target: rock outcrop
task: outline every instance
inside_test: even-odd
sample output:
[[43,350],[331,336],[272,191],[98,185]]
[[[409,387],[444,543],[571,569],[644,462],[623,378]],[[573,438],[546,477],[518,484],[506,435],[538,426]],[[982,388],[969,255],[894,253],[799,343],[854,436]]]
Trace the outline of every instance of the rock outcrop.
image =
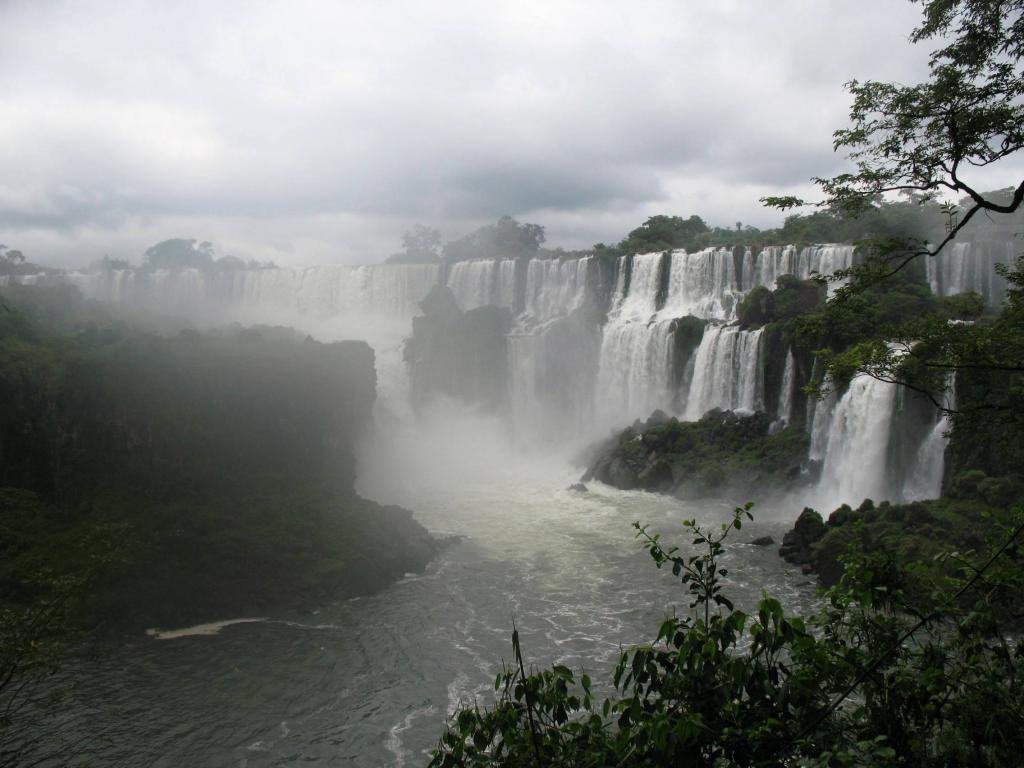
[[820,513],[810,508],[804,508],[794,525],[793,529],[785,534],[779,552],[780,556],[788,562],[802,567],[805,573],[811,573],[814,569],[814,545],[824,537],[827,528]]
[[598,447],[591,457],[583,481],[597,480],[624,490],[636,489],[693,498],[728,495],[756,491],[762,500],[767,492],[792,487],[807,480],[800,472],[808,438],[801,430],[786,430],[770,435],[770,419],[765,413],[743,414],[715,409],[696,422],[682,422],[656,410],[646,422],[638,422]]

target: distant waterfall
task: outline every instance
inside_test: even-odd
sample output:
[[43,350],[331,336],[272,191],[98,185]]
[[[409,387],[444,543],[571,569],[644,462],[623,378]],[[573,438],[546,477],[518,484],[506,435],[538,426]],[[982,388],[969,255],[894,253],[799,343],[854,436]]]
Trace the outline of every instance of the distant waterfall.
[[[71,282],[93,299],[203,321],[282,322],[333,338],[364,337],[377,349],[381,386],[400,397],[407,377],[401,348],[420,303],[442,278],[463,311],[489,305],[509,307],[515,315],[507,340],[507,409],[514,430],[526,441],[540,438],[564,441],[623,426],[660,409],[685,419],[698,419],[710,408],[772,412],[774,431],[794,421],[799,373],[793,350],[787,349],[779,390],[766,403],[765,348],[761,330],[742,330],[733,324],[740,301],[755,285],[773,288],[783,274],[803,279],[853,267],[856,252],[851,245],[824,244],[804,247],[772,246],[758,249],[710,248],[622,256],[612,265],[594,256],[579,258],[483,258],[447,264],[346,266],[241,270],[115,270],[17,276],[16,282]],[[891,386],[859,378],[839,397],[807,401],[807,423],[811,438],[810,458],[822,462],[821,493],[829,502],[850,495],[885,495],[885,448],[893,406]],[[990,303],[1005,294],[1005,286],[993,275],[992,264],[1012,261],[1013,243],[959,242],[927,265],[932,288],[943,295],[977,289]],[[944,428],[924,415],[919,418],[922,431],[933,430],[921,446],[909,493],[930,493],[940,478]],[[899,443],[901,467],[912,464],[917,432]],[[701,322],[676,322],[686,316],[697,317]]]
[[955,242],[943,249],[938,256],[927,258],[927,278],[934,294],[948,296],[966,292],[980,293],[988,306],[994,308],[1000,305],[1005,296],[1006,282],[994,269],[997,264],[1012,265],[1016,257],[1016,247],[1014,241],[998,242],[984,240],[980,241]]
[[544,320],[570,313],[583,305],[586,299],[589,275],[594,262],[593,256],[577,259],[530,259],[527,268],[524,313],[533,319]]
[[854,379],[834,407],[827,400],[818,402],[812,436],[812,454],[819,452],[822,460],[822,472],[818,488],[819,506],[829,511],[843,503],[856,505],[866,498],[877,500],[892,498],[893,493],[887,482],[887,447],[896,399],[896,386],[867,376],[861,376]]
[[697,420],[707,411],[714,408],[749,411],[763,410],[763,380],[764,368],[761,356],[761,338],[763,329],[745,331],[736,326],[708,326],[694,357],[694,371],[685,409],[685,419]]
[[597,362],[597,339],[601,331],[592,319],[573,319],[572,314],[586,304],[588,286],[595,263],[593,256],[577,259],[531,259],[527,265],[524,308],[508,338],[509,370],[509,401],[515,435],[521,441],[541,440],[547,442],[587,432],[591,421]]
[[[799,249],[792,246],[769,246],[764,248],[755,255],[748,251],[744,258],[743,273],[743,287],[748,290],[755,286],[764,286],[772,289],[781,275],[792,275],[800,279],[807,279],[814,275],[828,276],[838,270],[847,269],[853,266],[855,250],[853,245],[830,244],[809,246]],[[829,282],[829,291],[831,295],[840,282]]]
[[732,250],[724,248],[709,248],[692,253],[682,250],[672,251],[665,305],[661,313],[677,317],[687,315],[708,319],[732,319],[735,315],[735,309],[742,297],[737,279]]
[[237,309],[273,309],[323,318],[351,314],[372,314],[407,319],[418,311],[418,304],[437,282],[439,270],[435,264],[399,265],[382,264],[358,266],[337,265],[294,269],[282,268],[213,272],[191,269],[173,271],[115,270],[90,273],[70,272],[61,278],[79,287],[85,297],[129,307],[139,307],[170,313],[228,314]]
[[593,323],[581,322],[574,316],[553,319],[533,328],[516,327],[508,337],[509,373],[509,403],[512,417],[511,427],[517,440],[524,444],[549,443],[564,443],[565,438],[593,433],[593,406],[599,344],[599,330]]
[[[936,423],[925,438],[918,452],[917,459],[907,481],[904,496],[905,500],[920,500],[940,498],[945,466],[945,452],[949,442],[948,433],[953,426],[948,411],[938,411]],[[955,375],[948,376],[946,393],[944,399],[944,408],[953,409],[956,403]]]
[[451,266],[448,278],[448,286],[452,291],[460,308],[464,311],[487,305],[515,307],[515,277],[516,259],[495,260],[490,258],[457,262]]
[[783,428],[791,422],[795,383],[795,361],[792,348],[788,348],[787,352],[784,370],[780,388],[778,402],[776,408],[776,418],[772,426],[773,430],[778,430]]

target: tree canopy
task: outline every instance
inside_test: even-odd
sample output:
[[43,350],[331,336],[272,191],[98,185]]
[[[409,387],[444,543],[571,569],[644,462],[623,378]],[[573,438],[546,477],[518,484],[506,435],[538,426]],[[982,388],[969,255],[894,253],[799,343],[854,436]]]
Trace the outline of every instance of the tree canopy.
[[442,241],[440,230],[417,223],[402,235],[402,250],[387,259],[387,263],[433,263],[439,261]]
[[709,231],[707,225],[699,215],[692,215],[686,219],[678,216],[656,215],[649,218],[639,227],[631,231],[619,245],[622,250],[628,253],[653,252],[684,248],[691,249],[695,246],[697,237]]
[[[833,177],[814,179],[825,195],[816,205],[856,215],[875,206],[879,195],[892,192],[919,193],[925,201],[951,195],[963,202],[959,211],[948,200],[949,234],[932,248],[924,247],[893,255],[901,263],[918,256],[937,253],[981,211],[1003,214],[1017,210],[1024,201],[1024,178],[1005,196],[984,194],[972,179],[973,172],[995,165],[1024,147],[1024,2],[1019,0],[930,0],[923,2],[924,21],[910,36],[913,43],[939,39],[942,45],[931,53],[928,80],[915,85],[853,80],[846,84],[853,98],[850,114],[851,126],[834,132],[834,149],[847,151],[856,169]],[[785,209],[808,204],[804,200],[788,196],[764,198],[767,205]]]
[[443,255],[446,260],[456,261],[474,258],[514,258],[535,256],[545,240],[544,227],[540,225],[520,222],[507,215],[501,217],[496,223],[483,226],[459,239],[448,243],[444,246]]

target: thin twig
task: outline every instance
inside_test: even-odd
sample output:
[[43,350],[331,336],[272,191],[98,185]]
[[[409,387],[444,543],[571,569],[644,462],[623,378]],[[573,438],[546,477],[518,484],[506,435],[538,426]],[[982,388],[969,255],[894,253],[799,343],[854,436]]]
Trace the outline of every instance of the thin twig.
[[523,681],[527,712],[530,729],[531,740],[538,768],[543,768],[543,764],[537,739],[536,724],[534,718],[531,701],[530,690],[527,679],[520,647],[518,631],[513,620],[513,627],[512,642],[521,677]]

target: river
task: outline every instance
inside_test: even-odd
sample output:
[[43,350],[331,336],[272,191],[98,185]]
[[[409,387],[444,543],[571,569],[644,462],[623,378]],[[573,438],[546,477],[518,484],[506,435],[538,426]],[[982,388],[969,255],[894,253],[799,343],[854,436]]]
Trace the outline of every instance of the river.
[[[582,667],[596,679],[608,679],[621,647],[651,639],[661,618],[686,608],[682,589],[668,572],[660,572],[634,538],[634,519],[682,540],[681,520],[690,517],[717,524],[731,509],[725,504],[688,505],[667,497],[594,485],[586,494],[566,489],[580,474],[561,456],[506,446],[500,424],[450,406],[425,419],[418,429],[379,438],[365,446],[359,490],[371,499],[408,506],[431,531],[460,537],[436,557],[424,574],[409,576],[379,594],[323,605],[314,613],[267,617],[160,639],[150,636],[128,637],[102,659],[69,667],[57,681],[72,686],[57,715],[45,728],[48,750],[57,754],[51,765],[135,766],[233,766],[250,768],[297,764],[369,766],[424,766],[450,712],[461,703],[490,702],[494,677],[511,654],[510,638],[514,619],[528,664]],[[814,590],[807,577],[781,562],[776,549],[743,543],[767,532],[778,539],[786,526],[779,518],[745,526],[727,550],[732,592],[740,606],[751,606],[765,589],[782,599],[789,610],[809,610]]]

